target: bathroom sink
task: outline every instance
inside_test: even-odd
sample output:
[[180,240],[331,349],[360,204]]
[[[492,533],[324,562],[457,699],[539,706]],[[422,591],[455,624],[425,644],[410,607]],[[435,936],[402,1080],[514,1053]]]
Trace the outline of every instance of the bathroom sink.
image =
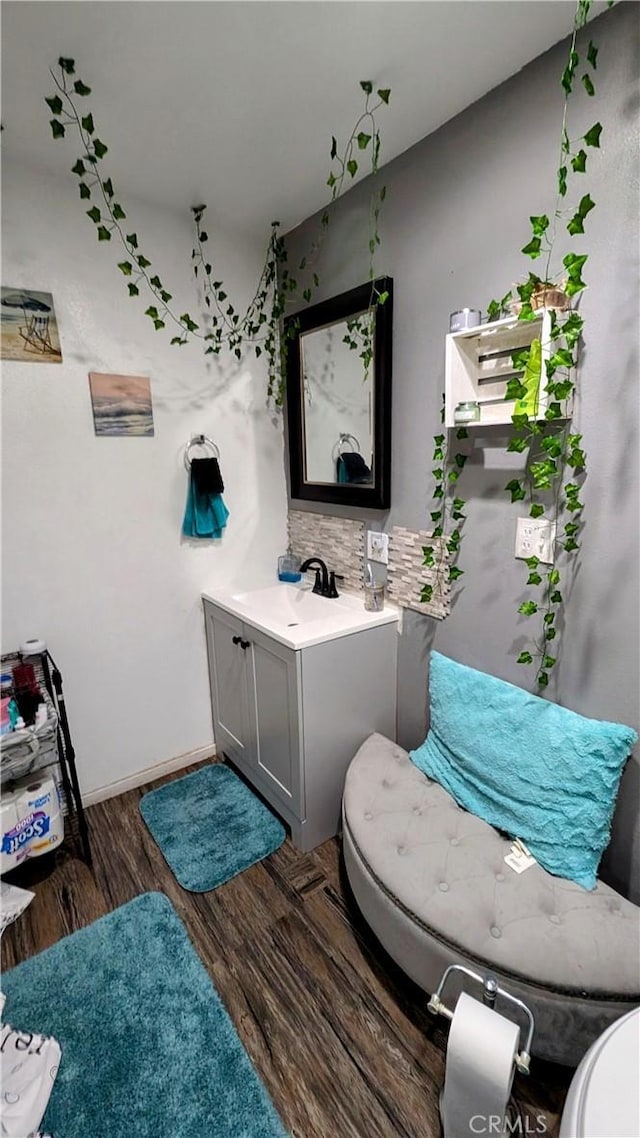
[[366,612],[363,595],[343,593],[337,598],[330,599],[314,594],[307,584],[297,585],[279,582],[270,586],[235,593],[218,591],[203,593],[203,597],[289,647],[297,649],[321,643],[371,627],[398,621],[398,610],[387,604],[382,612]]

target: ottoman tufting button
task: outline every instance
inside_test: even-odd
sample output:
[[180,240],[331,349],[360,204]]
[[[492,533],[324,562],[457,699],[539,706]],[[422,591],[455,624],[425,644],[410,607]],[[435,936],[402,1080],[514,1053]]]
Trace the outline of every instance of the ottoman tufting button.
[[404,845],[398,845],[397,850],[398,855],[402,856],[406,853],[406,849]]
[[394,752],[394,757],[397,761],[401,761],[403,757],[403,753],[400,748],[395,748],[393,754]]
[[365,820],[370,820],[372,819],[372,815],[370,811],[369,813],[368,811],[364,813],[364,816]]
[[502,934],[500,928],[494,925],[490,930],[492,936],[496,939],[500,939]]
[[459,838],[455,837],[454,837],[450,839],[450,842],[451,846],[457,846],[461,843],[459,843]]
[[417,806],[413,808],[413,814],[417,816],[423,815],[422,814],[422,810],[421,808]]
[[556,915],[557,914],[552,914],[549,919],[552,923],[556,924],[560,924],[561,920],[560,916]]
[[446,882],[440,882],[439,887],[440,891],[445,892],[449,891],[449,884]]

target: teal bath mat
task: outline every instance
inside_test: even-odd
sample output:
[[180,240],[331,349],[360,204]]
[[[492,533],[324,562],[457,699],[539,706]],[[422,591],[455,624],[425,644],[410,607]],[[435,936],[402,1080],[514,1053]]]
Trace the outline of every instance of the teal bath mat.
[[140,813],[180,885],[188,891],[203,892],[212,890],[273,852],[283,843],[286,835],[282,825],[234,772],[220,764],[212,764],[184,777],[168,783],[144,795],[140,802]]
[[208,1134],[217,1138],[286,1138],[286,1133],[219,997],[169,900],[160,894],[148,892],[3,975],[7,1021],[16,1027],[53,1035],[61,1044],[62,1060],[42,1127],[57,1138],[131,1138],[135,1135],[163,1138],[194,1138]]

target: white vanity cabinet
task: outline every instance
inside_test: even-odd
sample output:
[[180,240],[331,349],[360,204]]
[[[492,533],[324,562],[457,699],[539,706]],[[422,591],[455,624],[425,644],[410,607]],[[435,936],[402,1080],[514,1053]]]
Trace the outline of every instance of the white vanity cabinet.
[[346,770],[357,748],[374,730],[395,739],[396,699],[397,623],[371,627],[294,650],[237,615],[205,598],[204,604],[215,739],[218,748],[257,789],[291,829],[292,840],[299,849],[307,852],[339,831],[342,792]]

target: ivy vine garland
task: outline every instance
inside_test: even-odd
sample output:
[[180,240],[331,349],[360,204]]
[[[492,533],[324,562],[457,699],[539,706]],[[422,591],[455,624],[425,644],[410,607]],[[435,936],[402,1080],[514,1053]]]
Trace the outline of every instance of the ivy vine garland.
[[[546,688],[558,654],[552,643],[559,634],[558,619],[563,601],[561,579],[578,549],[582,520],[581,486],[587,470],[582,435],[572,430],[571,415],[579,361],[579,344],[584,328],[584,318],[567,306],[586,286],[582,273],[589,254],[568,251],[562,259],[562,271],[552,276],[552,261],[562,225],[570,237],[584,235],[586,219],[596,205],[589,193],[582,194],[577,205],[567,210],[564,206],[570,179],[587,173],[589,149],[599,149],[603,125],[596,121],[582,137],[572,140],[567,130],[569,100],[578,78],[588,98],[594,97],[598,49],[591,40],[583,60],[577,48],[577,35],[587,21],[592,0],[577,0],[567,63],[561,78],[564,97],[555,207],[551,218],[545,214],[530,217],[531,237],[521,252],[532,260],[545,257],[544,277],[530,271],[525,281],[488,305],[488,321],[516,311],[520,321],[536,321],[541,310],[550,309],[550,346],[542,377],[541,372],[541,343],[535,337],[528,348],[512,352],[512,364],[519,374],[506,384],[505,400],[518,403],[512,418],[513,433],[507,450],[528,455],[522,477],[511,479],[505,488],[513,502],[526,501],[531,519],[546,517],[555,528],[551,564],[543,563],[535,556],[526,559],[527,586],[535,590],[534,598],[523,600],[517,610],[523,617],[541,617],[539,629],[516,660],[520,665],[534,665],[536,686]],[[443,537],[447,551],[456,562],[460,548],[464,502],[460,497],[451,498],[450,483],[455,483],[464,464],[464,456],[456,453],[451,460],[446,436],[434,435],[434,471],[436,508],[431,515],[434,537]],[[436,568],[436,577],[446,581],[447,573],[441,547],[424,547],[424,566]],[[539,387],[544,379],[547,404],[543,417],[539,417]],[[537,370],[534,407],[523,406],[531,397],[531,375]],[[464,573],[455,563],[448,569],[448,579],[454,581]],[[428,585],[423,588],[422,600],[429,600],[434,589]],[[465,437],[468,431],[463,427],[456,437]]]
[[[182,346],[193,337],[203,340],[205,355],[217,355],[226,347],[240,360],[245,346],[252,346],[257,358],[264,352],[268,361],[267,403],[283,405],[287,338],[281,339],[280,326],[287,302],[297,293],[298,283],[287,267],[287,253],[277,220],[273,221],[263,266],[254,295],[243,315],[237,311],[205,248],[210,237],[203,227],[206,204],[192,207],[196,241],[191,256],[194,275],[201,285],[207,313],[204,321],[196,321],[188,311],[180,314],[170,305],[173,297],[157,273],[151,274],[152,262],[141,249],[137,232],[126,233],[127,214],[117,198],[111,178],[103,176],[100,165],[109,148],[98,136],[92,113],[81,114],[75,100],[88,97],[92,89],[76,76],[74,59],[59,57],[58,72],[50,71],[58,92],[45,100],[53,116],[50,122],[53,139],[64,139],[68,127],[74,129],[83,151],[71,169],[78,178],[80,200],[94,202],[85,212],[95,225],[99,243],[117,239],[126,256],[117,265],[126,279],[129,297],[150,296],[153,301],[144,311],[156,330],[172,329],[171,345]],[[332,167],[327,180],[333,202],[342,192],[347,178],[353,179],[360,168],[356,153],[369,153],[370,173],[378,173],[381,138],[375,113],[390,101],[390,88],[376,89],[369,80],[360,83],[366,102],[341,155],[334,136],[331,147]],[[371,198],[369,244],[371,281],[375,278],[373,263],[375,251],[380,242],[378,228],[380,209],[387,190],[375,187]],[[310,264],[321,246],[329,224],[330,214],[326,208],[321,215],[321,233],[297,267],[301,271]],[[316,272],[301,295],[307,303],[320,282]],[[372,304],[385,303],[373,287]],[[367,343],[361,353],[366,368]],[[289,326],[288,336],[295,335],[295,327]]]

